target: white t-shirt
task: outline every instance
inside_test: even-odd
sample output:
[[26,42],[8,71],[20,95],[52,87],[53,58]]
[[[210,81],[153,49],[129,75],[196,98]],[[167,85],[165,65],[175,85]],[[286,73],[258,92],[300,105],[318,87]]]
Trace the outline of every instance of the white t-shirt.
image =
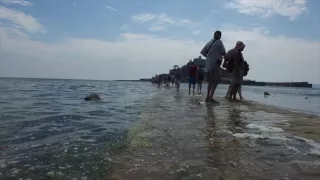
[[[224,46],[221,40],[216,40],[213,44],[214,39],[212,39],[205,45],[201,52],[202,55],[206,55],[206,63],[205,72],[209,72],[214,69],[218,67],[217,60],[221,60],[222,63],[222,56],[225,51],[226,51]],[[208,54],[206,54],[208,48],[209,50]],[[211,44],[211,49],[210,47]]]

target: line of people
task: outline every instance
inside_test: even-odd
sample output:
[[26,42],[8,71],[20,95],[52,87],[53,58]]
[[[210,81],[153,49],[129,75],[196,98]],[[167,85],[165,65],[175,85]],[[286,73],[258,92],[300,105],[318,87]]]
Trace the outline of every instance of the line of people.
[[152,77],[151,81],[154,86],[155,84],[158,85],[159,88],[163,83],[164,86],[169,87],[171,83],[173,86],[175,83],[175,77],[170,75],[164,75],[160,74],[162,75],[156,75],[153,77]]
[[[159,88],[162,84],[167,87],[169,87],[171,82],[179,91],[180,85],[180,84],[183,78],[183,74],[181,68],[177,68],[173,70],[173,75],[167,75],[169,74],[163,75],[156,75],[153,77],[152,77],[151,81],[153,85],[156,84],[157,84]],[[189,68],[188,72],[189,74],[188,78],[189,86],[189,94],[191,94],[191,86],[193,89],[193,94],[195,94],[195,87],[197,83],[198,87],[197,92],[201,94],[202,88],[202,83],[204,79],[205,74],[203,66],[197,67],[192,61],[190,65],[188,68]]]
[[[239,101],[236,97],[238,92],[241,101],[243,98],[241,88],[243,81],[243,77],[246,76],[249,70],[249,65],[244,59],[242,53],[246,45],[242,41],[238,41],[235,47],[226,52],[223,42],[221,40],[222,35],[221,31],[216,31],[213,37],[203,48],[200,53],[206,58],[206,63],[205,68],[201,66],[197,67],[192,61],[189,65],[188,70],[189,94],[191,94],[191,86],[193,91],[193,94],[195,94],[195,87],[198,83],[198,93],[201,93],[202,87],[202,83],[206,75],[208,85],[207,90],[206,102],[210,102],[219,103],[213,97],[213,96],[218,85],[222,81],[221,72],[221,66],[226,69],[230,76],[231,81],[227,92],[226,93],[225,98],[229,100],[235,101]],[[181,81],[183,78],[183,74],[180,68],[174,70],[173,76],[169,75],[157,75],[151,79],[153,84],[158,84],[159,88],[163,82],[168,87],[170,82],[176,86],[177,90],[179,90]]]

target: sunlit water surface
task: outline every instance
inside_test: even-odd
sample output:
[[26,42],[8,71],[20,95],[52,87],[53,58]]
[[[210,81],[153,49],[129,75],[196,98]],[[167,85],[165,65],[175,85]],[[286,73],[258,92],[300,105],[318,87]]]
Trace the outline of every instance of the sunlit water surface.
[[[199,95],[189,97],[185,83],[179,93],[173,88],[157,87],[145,82],[88,81],[74,80],[5,79],[0,79],[0,179],[43,179],[47,178],[64,179],[105,179],[114,175],[120,176],[127,174],[136,179],[143,179],[146,171],[151,171],[150,177],[156,179],[157,175],[168,175],[167,179],[184,178],[199,179],[208,179],[213,173],[220,178],[226,178],[229,171],[227,167],[237,168],[243,163],[254,169],[253,161],[244,160],[251,157],[255,162],[264,161],[279,169],[273,175],[281,177],[281,172],[288,172],[287,177],[296,177],[295,169],[285,169],[291,164],[302,162],[319,163],[320,147],[315,141],[286,133],[288,122],[292,117],[276,112],[267,112],[257,109],[252,109],[252,105],[244,104],[234,104],[221,100],[220,106],[207,106],[203,103],[204,97]],[[246,99],[296,110],[315,115],[319,114],[319,89],[304,89],[261,87],[244,87],[243,92]],[[95,102],[87,102],[82,99],[92,92],[99,94],[103,100]],[[228,86],[220,85],[217,91],[217,96],[223,96]],[[266,91],[272,95],[266,98],[262,95]],[[252,177],[257,176],[252,169]],[[248,177],[245,172],[242,177]]]

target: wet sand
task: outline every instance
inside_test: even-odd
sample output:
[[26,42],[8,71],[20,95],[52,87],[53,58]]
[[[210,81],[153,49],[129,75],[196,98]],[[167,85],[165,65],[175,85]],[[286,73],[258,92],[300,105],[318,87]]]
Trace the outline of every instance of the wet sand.
[[107,179],[120,180],[128,179],[133,180],[154,179],[165,180],[188,179],[202,179],[235,180],[242,179],[251,180],[296,180],[300,179],[307,180],[313,180],[320,179],[320,122],[320,118],[275,107],[265,105],[249,101],[237,103],[232,103],[219,98],[220,105],[208,104],[203,103],[203,97],[186,95],[177,93],[174,97],[168,97],[156,96],[142,113],[138,124],[130,130],[128,147],[113,159],[112,176]]

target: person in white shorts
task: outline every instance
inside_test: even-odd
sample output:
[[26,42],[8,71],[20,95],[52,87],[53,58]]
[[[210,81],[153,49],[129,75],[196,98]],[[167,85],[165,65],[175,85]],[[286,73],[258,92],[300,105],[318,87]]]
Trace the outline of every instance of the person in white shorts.
[[183,77],[183,76],[182,72],[180,68],[177,68],[175,72],[175,76],[174,74],[175,78],[175,82],[177,90],[179,90],[180,86],[180,83]]

